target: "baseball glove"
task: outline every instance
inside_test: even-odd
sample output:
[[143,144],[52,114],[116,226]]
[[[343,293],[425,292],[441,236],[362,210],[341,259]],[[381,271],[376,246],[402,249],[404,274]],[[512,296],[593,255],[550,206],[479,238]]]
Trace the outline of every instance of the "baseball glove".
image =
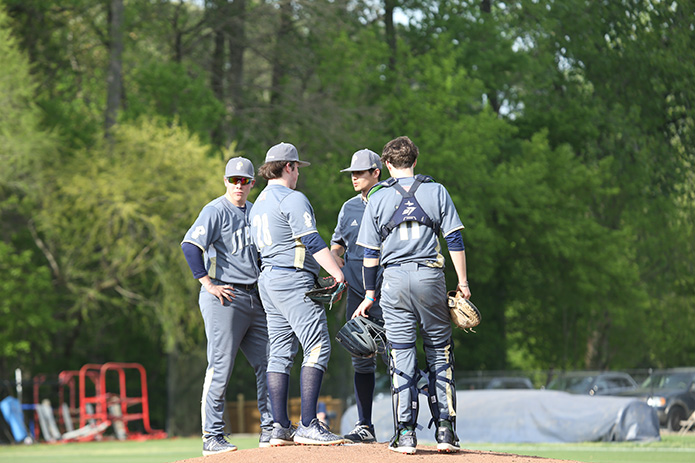
[[472,328],[478,325],[481,321],[481,314],[477,307],[469,300],[464,297],[462,292],[455,290],[447,292],[447,300],[450,311],[452,321],[457,327],[462,329],[467,332],[468,330],[475,332]]
[[318,278],[313,288],[306,292],[305,295],[314,301],[325,304],[329,304],[329,309],[333,303],[339,301],[347,288],[347,284],[344,282],[340,283],[336,282],[335,278],[331,276]]
[[335,338],[352,356],[362,358],[371,358],[377,355],[377,353],[385,353],[387,343],[385,330],[383,326],[383,321],[376,319],[367,317],[359,316],[348,321],[336,334]]

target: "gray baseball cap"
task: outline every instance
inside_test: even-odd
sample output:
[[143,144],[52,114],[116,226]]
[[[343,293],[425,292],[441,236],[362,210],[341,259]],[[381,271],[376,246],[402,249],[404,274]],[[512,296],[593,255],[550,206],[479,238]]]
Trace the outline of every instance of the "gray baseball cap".
[[279,161],[297,162],[299,167],[310,166],[309,162],[299,160],[298,152],[295,146],[291,144],[282,142],[271,147],[267,152],[264,163]]
[[382,164],[379,156],[374,152],[368,149],[362,149],[353,154],[350,167],[341,170],[340,172],[366,171],[374,168],[382,169]]
[[237,177],[254,178],[254,169],[253,165],[251,161],[245,158],[241,157],[232,158],[227,162],[225,170],[225,177]]

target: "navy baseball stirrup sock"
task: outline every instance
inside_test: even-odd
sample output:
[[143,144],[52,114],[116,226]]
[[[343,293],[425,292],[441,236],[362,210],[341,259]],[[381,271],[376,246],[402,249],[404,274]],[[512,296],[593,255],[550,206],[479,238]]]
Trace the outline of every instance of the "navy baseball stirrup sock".
[[286,428],[291,425],[287,410],[289,387],[289,382],[290,376],[284,373],[268,372],[267,375],[268,390],[272,411],[274,421],[279,423]]
[[302,424],[307,427],[316,416],[317,412],[317,404],[323,376],[323,371],[313,367],[306,366],[301,368],[301,382],[300,386],[301,392],[301,408]]
[[372,412],[372,404],[375,385],[375,373],[355,373],[354,375],[354,386],[356,398],[359,423],[362,424],[367,425],[371,424]]

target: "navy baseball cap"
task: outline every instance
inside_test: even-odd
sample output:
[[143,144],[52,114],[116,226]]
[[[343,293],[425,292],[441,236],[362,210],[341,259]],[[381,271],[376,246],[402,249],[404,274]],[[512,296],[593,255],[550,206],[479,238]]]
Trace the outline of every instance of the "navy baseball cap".
[[254,169],[253,165],[251,161],[245,158],[241,157],[232,158],[227,162],[225,170],[225,177],[237,177],[254,178]]
[[353,154],[350,167],[341,170],[340,172],[344,172],[365,171],[377,168],[381,170],[382,168],[382,164],[379,156],[374,152],[368,149],[362,149]]
[[279,161],[297,162],[299,167],[310,166],[309,162],[299,160],[298,152],[295,146],[291,144],[282,142],[271,147],[267,152],[264,163]]

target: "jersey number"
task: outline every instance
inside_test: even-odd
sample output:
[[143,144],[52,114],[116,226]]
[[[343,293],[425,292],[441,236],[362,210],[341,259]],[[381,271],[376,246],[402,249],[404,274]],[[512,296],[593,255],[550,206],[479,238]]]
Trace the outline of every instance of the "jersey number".
[[398,227],[398,231],[400,241],[417,240],[421,237],[420,223],[413,221],[408,221],[401,223]]
[[265,246],[269,246],[273,244],[272,239],[269,228],[268,217],[266,213],[261,215],[254,216],[253,221],[253,226],[257,231],[257,245],[259,249]]

